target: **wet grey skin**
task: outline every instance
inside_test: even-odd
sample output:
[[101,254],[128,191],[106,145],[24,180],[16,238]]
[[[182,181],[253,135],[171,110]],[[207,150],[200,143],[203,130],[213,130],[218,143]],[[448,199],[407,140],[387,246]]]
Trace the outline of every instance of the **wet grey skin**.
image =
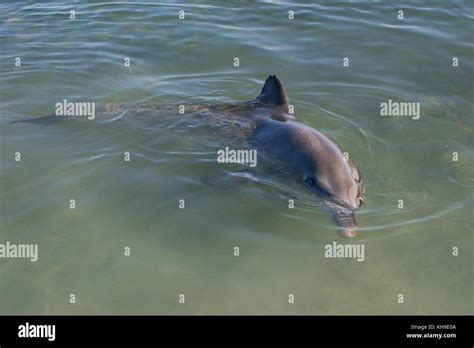
[[[149,103],[135,105],[123,104],[104,104],[97,108],[96,117],[98,121],[120,117],[156,120],[166,118],[187,117],[193,125],[197,122],[225,139],[236,139],[256,148],[258,152],[277,161],[298,174],[306,188],[328,207],[340,229],[341,235],[348,238],[355,236],[357,227],[355,212],[363,203],[364,187],[360,172],[352,160],[345,160],[341,151],[335,143],[316,129],[299,122],[289,112],[288,99],[282,82],[275,75],[270,75],[265,82],[260,94],[255,100],[236,104],[200,105],[186,105],[186,115],[178,115],[176,105],[168,105]],[[28,122],[43,124],[53,123],[72,117],[59,117],[54,114],[17,121],[11,123]]]

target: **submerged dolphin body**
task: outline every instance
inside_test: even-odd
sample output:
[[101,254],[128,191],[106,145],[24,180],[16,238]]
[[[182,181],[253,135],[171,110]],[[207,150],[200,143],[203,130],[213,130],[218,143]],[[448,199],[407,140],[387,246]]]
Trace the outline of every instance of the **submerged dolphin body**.
[[[107,120],[120,118],[133,119],[153,119],[171,117],[176,121],[176,116],[189,117],[188,122],[201,122],[212,130],[216,129],[219,134],[227,139],[234,138],[256,148],[259,153],[271,158],[297,173],[309,191],[318,196],[331,211],[337,224],[341,227],[343,237],[353,237],[356,233],[356,221],[354,212],[362,205],[364,188],[360,172],[352,160],[345,160],[341,151],[334,142],[315,129],[299,122],[289,112],[288,100],[282,82],[275,76],[269,75],[259,96],[253,101],[227,105],[214,105],[210,106],[194,105],[186,106],[186,115],[180,115],[177,111],[176,105],[168,105],[148,103],[132,106],[124,104],[106,104],[98,107],[97,120]],[[53,114],[14,122],[29,122],[48,124],[65,118]]]

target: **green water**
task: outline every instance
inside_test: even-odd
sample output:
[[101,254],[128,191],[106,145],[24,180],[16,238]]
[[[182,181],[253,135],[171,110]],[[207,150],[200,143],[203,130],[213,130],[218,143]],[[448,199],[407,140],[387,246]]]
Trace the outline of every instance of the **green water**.
[[[473,314],[473,204],[474,170],[473,5],[471,1],[445,2],[318,2],[317,6],[275,1],[234,3],[200,1],[193,4],[72,1],[67,5],[48,1],[1,3],[0,8],[0,62],[1,208],[0,243],[38,243],[39,261],[0,258],[0,314],[453,314]],[[365,207],[358,212],[359,235],[350,241],[339,237],[329,214],[301,186],[271,175],[272,186],[249,180],[224,188],[205,184],[205,178],[240,170],[242,166],[216,164],[216,147],[227,144],[217,131],[212,135],[191,126],[177,126],[178,121],[149,120],[145,122],[121,119],[110,122],[66,122],[48,125],[8,122],[53,112],[55,103],[63,100],[95,102],[217,104],[254,99],[268,74],[275,74],[284,81],[296,118],[333,138],[358,164],[366,184]],[[324,247],[331,242],[365,244],[365,260],[325,258]],[[421,118],[380,116],[380,103],[390,100],[421,103]],[[288,199],[295,198],[295,209],[288,209]],[[69,10],[76,10],[76,20],[69,20]],[[69,209],[69,199],[76,199],[76,209]],[[185,10],[185,20],[178,20],[178,11]],[[124,152],[131,153],[131,162],[124,162]],[[185,209],[179,209],[178,200],[185,199]],[[15,152],[21,152],[21,162],[15,162]],[[397,19],[400,8],[404,11],[404,20]],[[288,10],[296,12],[293,20],[288,19]],[[15,67],[15,57],[21,57],[21,66]],[[240,67],[234,67],[234,57],[240,58]],[[343,67],[343,57],[349,57],[349,66]],[[179,303],[179,294],[185,294],[185,304]],[[124,58],[130,58],[130,67],[124,67]],[[124,256],[125,247],[130,247],[131,256]],[[76,303],[70,303],[70,294],[76,295]],[[289,303],[289,294],[295,295],[295,303]],[[237,245],[241,256],[233,256]],[[401,293],[405,302],[396,301]]]

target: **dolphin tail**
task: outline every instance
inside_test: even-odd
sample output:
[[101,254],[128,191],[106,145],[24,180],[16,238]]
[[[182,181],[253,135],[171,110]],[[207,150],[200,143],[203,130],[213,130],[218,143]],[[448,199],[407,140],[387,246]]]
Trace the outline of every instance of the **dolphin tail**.
[[336,223],[342,228],[341,233],[343,237],[350,238],[355,237],[357,228],[357,223],[354,211],[345,207],[339,205],[329,201],[324,200],[324,203],[330,210]]
[[49,115],[38,116],[36,117],[11,121],[10,124],[21,123],[34,123],[43,124],[45,125],[54,123],[59,121],[60,118],[53,114],[49,114]]

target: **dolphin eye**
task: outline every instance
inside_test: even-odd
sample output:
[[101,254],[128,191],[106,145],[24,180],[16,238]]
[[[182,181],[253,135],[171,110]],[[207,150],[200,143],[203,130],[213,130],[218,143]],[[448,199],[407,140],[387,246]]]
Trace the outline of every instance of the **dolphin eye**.
[[318,186],[315,178],[313,177],[309,177],[305,179],[305,183],[308,189],[313,192],[317,192],[318,190]]
[[310,187],[314,187],[316,184],[316,182],[314,178],[312,177],[308,177],[305,181],[306,184]]

